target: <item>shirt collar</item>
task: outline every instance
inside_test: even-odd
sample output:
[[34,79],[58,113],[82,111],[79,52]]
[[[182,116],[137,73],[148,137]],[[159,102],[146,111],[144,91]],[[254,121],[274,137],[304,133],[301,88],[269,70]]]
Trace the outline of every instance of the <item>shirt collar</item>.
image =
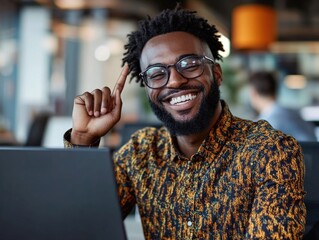
[[209,154],[218,154],[221,150],[230,137],[229,129],[230,129],[233,120],[233,116],[230,111],[228,106],[223,100],[221,101],[222,105],[222,112],[217,122],[211,130],[208,137],[206,138],[200,147],[198,151],[200,153],[204,153],[205,156],[206,151],[209,151]]

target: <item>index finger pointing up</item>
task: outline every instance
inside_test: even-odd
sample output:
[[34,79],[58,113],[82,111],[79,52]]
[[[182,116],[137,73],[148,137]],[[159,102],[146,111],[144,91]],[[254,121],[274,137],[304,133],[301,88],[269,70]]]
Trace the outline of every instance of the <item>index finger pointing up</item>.
[[113,97],[118,89],[120,93],[123,91],[127,77],[129,73],[129,68],[127,63],[125,63],[124,67],[123,67],[120,75],[116,83],[116,84],[113,89],[112,93]]

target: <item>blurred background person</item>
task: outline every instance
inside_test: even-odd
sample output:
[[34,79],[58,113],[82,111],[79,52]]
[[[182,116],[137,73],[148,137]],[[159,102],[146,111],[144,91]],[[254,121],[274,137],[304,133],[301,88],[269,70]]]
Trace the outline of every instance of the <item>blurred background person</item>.
[[298,110],[285,107],[279,104],[277,100],[278,82],[276,77],[274,73],[265,71],[260,71],[252,73],[249,80],[250,90],[250,101],[253,108],[258,114],[258,120],[261,119],[268,121],[273,127],[285,133],[293,136],[299,141],[317,141],[315,134],[315,126],[311,123],[304,120],[301,116]]

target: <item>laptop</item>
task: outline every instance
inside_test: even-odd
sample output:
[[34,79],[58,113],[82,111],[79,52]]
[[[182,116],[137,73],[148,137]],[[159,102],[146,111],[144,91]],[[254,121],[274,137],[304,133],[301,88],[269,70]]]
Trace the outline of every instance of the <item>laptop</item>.
[[28,239],[37,240],[85,240],[126,239],[126,235],[119,204],[113,170],[110,150],[106,148],[95,149],[87,148],[67,149],[7,147],[0,150],[0,240]]

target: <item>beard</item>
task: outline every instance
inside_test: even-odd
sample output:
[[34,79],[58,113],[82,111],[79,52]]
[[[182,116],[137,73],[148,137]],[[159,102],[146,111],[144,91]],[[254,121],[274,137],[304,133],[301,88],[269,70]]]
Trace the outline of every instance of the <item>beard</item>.
[[219,87],[214,79],[212,84],[207,96],[202,100],[198,113],[196,114],[194,118],[186,121],[178,121],[173,118],[173,116],[162,107],[153,102],[148,98],[151,107],[154,113],[160,121],[162,121],[165,127],[170,131],[171,135],[175,136],[188,135],[200,132],[206,129],[210,124],[213,118],[217,108],[217,106],[220,100],[220,92]]

